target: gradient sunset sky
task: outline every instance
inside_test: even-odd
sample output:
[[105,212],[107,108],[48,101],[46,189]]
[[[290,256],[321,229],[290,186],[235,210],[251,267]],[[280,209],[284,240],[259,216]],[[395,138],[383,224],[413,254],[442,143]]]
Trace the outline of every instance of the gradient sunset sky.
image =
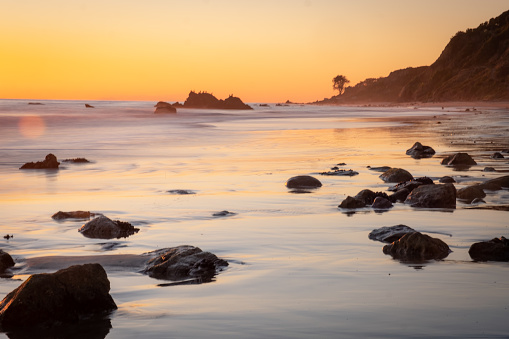
[[147,100],[184,101],[190,90],[211,92],[221,99],[232,93],[247,102],[313,101],[334,95],[331,78],[339,74],[347,76],[353,85],[365,78],[387,76],[392,70],[432,64],[456,31],[473,28],[509,9],[508,0],[428,0],[424,1],[392,0],[181,0],[0,0],[0,47],[0,98],[118,100]]

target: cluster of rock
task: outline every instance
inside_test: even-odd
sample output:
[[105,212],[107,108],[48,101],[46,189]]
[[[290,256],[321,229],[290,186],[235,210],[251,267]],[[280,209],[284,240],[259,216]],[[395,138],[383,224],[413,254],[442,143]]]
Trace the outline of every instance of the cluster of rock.
[[58,169],[60,164],[57,160],[56,156],[50,153],[51,154],[46,155],[45,159],[42,161],[32,162],[26,163],[19,168],[22,169]]
[[246,104],[239,98],[232,95],[225,99],[218,99],[210,93],[202,92],[197,93],[193,91],[191,91],[183,105],[178,102],[172,104],[162,101],[158,102],[155,106],[155,113],[177,113],[177,108],[187,108],[210,109],[252,110],[252,107]]
[[153,107],[156,107],[154,113],[177,113],[177,109],[171,104],[170,104],[166,102],[160,101]]

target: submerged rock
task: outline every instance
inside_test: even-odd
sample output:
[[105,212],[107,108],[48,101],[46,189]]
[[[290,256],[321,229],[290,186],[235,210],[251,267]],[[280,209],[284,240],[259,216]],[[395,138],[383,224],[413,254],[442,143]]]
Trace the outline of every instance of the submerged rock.
[[482,198],[486,197],[486,193],[485,193],[480,185],[475,185],[471,186],[468,186],[457,190],[457,198],[463,200],[467,203],[471,203],[474,199],[478,198]]
[[65,159],[61,161],[63,162],[78,163],[90,163],[90,161],[85,158],[73,158],[69,159]]
[[403,169],[397,168],[392,168],[387,171],[381,174],[379,177],[381,179],[385,182],[392,183],[397,183],[402,182],[409,181],[414,179],[412,175],[407,171]]
[[53,219],[58,220],[73,218],[78,219],[89,219],[90,217],[95,215],[96,214],[89,212],[91,211],[74,211],[66,212],[60,211],[51,216]]
[[389,243],[391,243],[400,239],[404,235],[408,233],[412,233],[417,232],[412,228],[401,224],[394,226],[385,226],[374,230],[368,235],[369,239]]
[[7,269],[14,266],[15,264],[13,258],[6,252],[0,249],[0,274],[4,272]]
[[461,152],[447,157],[443,159],[441,163],[442,165],[453,166],[468,166],[477,165],[477,164],[473,159],[471,156],[466,153],[461,153]]
[[75,265],[51,274],[35,274],[31,276],[17,288],[7,295],[0,304],[0,330],[4,331],[31,328],[40,326],[46,328],[63,323],[75,323],[84,318],[96,315],[103,315],[118,308],[109,293],[110,283],[102,266],[98,264]]
[[393,258],[405,261],[415,261],[438,260],[447,257],[450,252],[449,246],[444,242],[437,238],[433,238],[419,232],[412,233],[408,233],[404,235],[399,239],[390,244],[383,247],[383,252],[386,254],[390,254]]
[[385,172],[391,169],[391,167],[389,166],[385,166],[375,167],[367,166],[368,169],[376,172]]
[[333,168],[332,171],[323,172],[319,173],[322,175],[333,176],[354,176],[359,174],[359,173],[350,169],[350,170],[339,169],[337,168]]
[[118,221],[119,220],[114,221],[110,219],[102,215],[84,224],[79,230],[80,233],[89,238],[110,239],[117,238],[126,238],[138,232],[140,228],[134,228],[130,223],[126,222]]
[[438,184],[436,185],[422,185],[416,188],[409,194],[404,203],[409,204],[413,207],[434,208],[456,208],[456,190],[453,184]]
[[177,195],[181,195],[196,194],[196,192],[191,190],[177,189],[172,189],[174,190],[169,190],[166,192],[172,194]]
[[302,175],[300,176],[296,176],[291,178],[286,182],[286,186],[289,188],[300,188],[305,189],[314,188],[318,188],[322,186],[321,182],[317,179],[311,176],[306,175]]
[[168,103],[166,102],[160,101],[153,107],[156,107],[154,113],[177,113],[177,111],[175,107]]
[[428,146],[424,146],[419,142],[415,142],[413,146],[409,149],[405,153],[416,159],[433,157],[432,156],[436,153],[432,147]]
[[219,271],[228,266],[228,262],[209,252],[203,252],[200,248],[187,245],[183,245],[177,247],[161,249],[153,252],[157,256],[148,262],[147,266],[144,272],[150,276],[157,279],[172,280],[179,281],[177,280],[195,279],[201,282],[209,282]]
[[472,259],[476,261],[509,261],[509,240],[502,236],[501,238],[495,238],[489,241],[480,242],[472,244],[469,250],[469,254]]
[[236,213],[225,210],[211,214],[215,217],[227,216],[231,216],[236,215]]
[[25,163],[24,165],[19,168],[22,169],[58,169],[60,164],[57,160],[56,156],[50,153],[51,154],[46,155],[45,160],[42,161]]

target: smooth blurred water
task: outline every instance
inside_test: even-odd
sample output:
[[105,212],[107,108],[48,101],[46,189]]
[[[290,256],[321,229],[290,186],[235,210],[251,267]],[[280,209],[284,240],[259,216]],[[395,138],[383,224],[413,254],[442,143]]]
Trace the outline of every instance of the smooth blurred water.
[[[404,167],[416,177],[454,175],[459,187],[502,174],[481,171],[486,165],[508,170],[507,161],[496,161],[488,157],[498,147],[508,148],[507,111],[495,112],[497,124],[468,113],[452,133],[436,121],[448,119],[443,110],[406,108],[283,106],[261,107],[255,104],[253,111],[181,110],[175,115],[155,115],[152,102],[86,102],[96,107],[87,109],[81,101],[39,101],[45,105],[28,105],[28,100],[0,100],[0,234],[14,234],[14,239],[0,240],[0,248],[14,256],[19,266],[13,279],[0,278],[0,296],[8,293],[36,270],[22,266],[26,259],[44,256],[139,254],[159,248],[192,244],[230,261],[230,267],[208,284],[159,287],[160,282],[129,269],[108,269],[112,296],[120,308],[110,316],[112,328],[106,338],[191,338],[426,337],[503,337],[509,335],[509,302],[508,263],[473,263],[467,252],[471,243],[509,234],[506,211],[472,210],[460,202],[456,211],[415,210],[400,203],[384,214],[366,208],[351,216],[336,207],[346,197],[366,188],[381,192],[388,188],[368,166]],[[403,264],[382,253],[383,244],[367,239],[371,229],[403,223],[447,242],[453,251],[445,260],[417,265]],[[55,222],[50,216],[58,211],[89,210],[139,226],[140,232],[126,239],[102,240],[85,238],[77,231],[84,221]],[[83,157],[92,162],[85,164],[62,163],[59,170],[18,170],[24,162],[43,160],[49,152],[61,159]],[[440,165],[440,158],[446,153],[468,150],[480,164],[462,173]],[[320,179],[324,186],[310,194],[293,194],[284,185],[289,177],[308,173]],[[431,146],[438,152],[433,158],[416,160],[404,154],[416,140]],[[360,174],[351,178],[318,175],[342,161]],[[488,192],[487,204],[507,204],[509,195],[506,191]],[[483,131],[476,143],[467,140],[472,124]],[[237,215],[214,218],[213,213],[226,209]],[[167,192],[175,189],[192,190],[195,194],[177,195]]]

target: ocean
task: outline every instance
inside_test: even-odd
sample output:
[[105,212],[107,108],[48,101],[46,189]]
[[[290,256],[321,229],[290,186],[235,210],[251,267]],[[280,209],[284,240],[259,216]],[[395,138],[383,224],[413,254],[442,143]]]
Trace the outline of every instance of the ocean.
[[[446,175],[456,178],[456,188],[503,175],[509,168],[508,161],[491,159],[489,154],[509,147],[508,109],[469,110],[437,107],[335,107],[300,105],[262,106],[253,103],[251,111],[180,109],[177,114],[154,114],[154,102],[40,100],[41,105],[27,104],[36,100],[0,100],[0,235],[14,235],[9,239],[0,238],[0,249],[10,253],[16,262],[12,277],[0,277],[0,294],[2,298],[34,273],[55,271],[27,264],[27,260],[47,256],[98,256],[140,254],[166,247],[191,244],[228,261],[230,266],[209,283],[169,286],[130,267],[106,267],[112,296],[119,308],[106,319],[108,329],[88,329],[98,338],[310,338],[507,337],[509,333],[509,264],[505,262],[473,262],[467,251],[473,242],[509,235],[507,211],[473,208],[459,201],[456,209],[418,209],[399,203],[384,213],[367,207],[351,213],[337,208],[342,200],[366,188],[385,192],[389,186],[367,167],[386,166],[404,168],[416,177],[427,176],[435,180]],[[372,229],[402,224],[445,241],[453,251],[443,260],[416,264],[400,262],[382,252],[383,243],[367,239]],[[72,219],[57,222],[50,217],[56,212],[82,210],[103,214],[112,219],[130,222],[141,231],[127,238],[107,240],[85,238],[78,230],[85,221]],[[90,163],[61,163],[59,170],[18,170],[23,163],[42,160],[49,152],[63,159],[86,158]],[[441,157],[466,150],[479,164],[461,172],[440,164]],[[312,175],[324,185],[307,193],[296,193],[284,186],[288,178],[299,175]],[[417,141],[436,149],[434,158],[414,159],[404,153]],[[486,205],[508,205],[509,190],[487,192]],[[352,169],[360,174],[353,176],[320,176],[338,164],[341,169]],[[499,172],[482,172],[485,166],[495,166]],[[212,215],[225,210],[234,213],[225,217]],[[193,194],[175,194],[174,190],[185,190]]]

